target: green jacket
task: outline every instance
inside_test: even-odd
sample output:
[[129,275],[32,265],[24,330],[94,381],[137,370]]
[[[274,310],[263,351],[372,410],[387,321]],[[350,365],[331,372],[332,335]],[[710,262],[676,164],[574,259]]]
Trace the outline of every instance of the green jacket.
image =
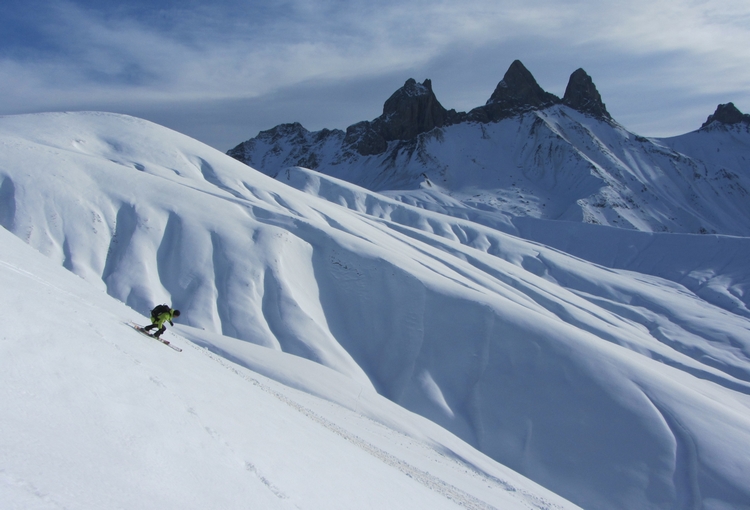
[[170,309],[168,312],[164,312],[160,314],[155,318],[151,318],[152,324],[156,324],[160,329],[165,322],[169,321],[170,325],[174,326],[173,322],[174,316],[174,310]]

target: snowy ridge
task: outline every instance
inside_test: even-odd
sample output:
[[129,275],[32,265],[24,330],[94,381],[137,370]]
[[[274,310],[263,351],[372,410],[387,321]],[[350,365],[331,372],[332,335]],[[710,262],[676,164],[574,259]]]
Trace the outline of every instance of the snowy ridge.
[[[508,238],[503,232],[534,241],[605,267],[630,270],[664,278],[685,286],[710,303],[746,317],[750,316],[750,282],[743,256],[750,248],[750,238],[725,236],[705,236],[613,230],[602,226],[519,217],[510,219],[465,206],[443,195],[425,191],[411,194],[408,200],[398,192],[377,193],[355,188],[343,181],[298,167],[285,169],[277,178],[293,187],[361,213],[422,230],[500,257],[508,256],[499,248]],[[396,195],[398,199],[388,199],[388,195]]]
[[[586,239],[576,256],[510,235],[515,232],[534,232],[531,238],[565,241],[556,231],[561,222],[525,221],[466,206],[462,218],[460,202],[423,191],[419,208],[304,169],[288,169],[275,181],[195,141],[145,121],[107,114],[54,114],[0,118],[2,225],[45,255],[143,314],[157,302],[170,302],[183,311],[184,336],[244,366],[341,405],[347,385],[370,395],[377,393],[447,429],[481,452],[584,508],[739,508],[749,499],[750,437],[750,321],[747,316],[747,263],[723,258],[710,240],[735,246],[732,238],[711,236],[670,237],[632,231],[627,235],[652,236],[651,253],[621,258],[623,270],[596,265],[617,257],[614,247],[591,244],[593,226],[580,224],[579,239]],[[315,362],[340,383],[323,388],[276,367],[272,355],[290,353]],[[694,245],[695,256],[682,277],[661,261],[676,244]],[[499,508],[505,507],[449,481],[471,496]],[[388,413],[379,412],[378,421],[389,423]],[[683,282],[695,281],[695,293]]]

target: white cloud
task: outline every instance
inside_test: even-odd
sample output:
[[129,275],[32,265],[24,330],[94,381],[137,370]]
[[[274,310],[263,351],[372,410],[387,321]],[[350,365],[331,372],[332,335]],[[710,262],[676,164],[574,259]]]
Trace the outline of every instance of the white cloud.
[[[187,101],[259,97],[313,80],[355,80],[403,71],[405,77],[438,61],[447,67],[444,78],[455,82],[447,87],[459,91],[459,81],[470,77],[450,71],[463,65],[449,58],[500,47],[496,61],[488,62],[470,78],[484,73],[488,84],[496,84],[513,58],[537,58],[538,67],[529,66],[536,75],[552,72],[540,67],[554,63],[556,94],[569,73],[578,67],[594,65],[596,83],[610,84],[615,92],[632,85],[645,94],[679,90],[685,94],[713,95],[750,90],[750,4],[745,0],[635,0],[625,3],[608,0],[429,0],[376,1],[298,0],[262,5],[230,1],[181,10],[156,7],[149,12],[86,10],[71,2],[53,2],[37,29],[53,42],[49,50],[4,55],[0,63],[0,79],[4,89],[0,111],[62,107],[118,101]],[[639,73],[638,61],[649,75],[632,80],[626,73]],[[601,63],[629,61],[628,69]],[[491,85],[476,93],[489,97]],[[602,91],[614,105],[618,100]]]

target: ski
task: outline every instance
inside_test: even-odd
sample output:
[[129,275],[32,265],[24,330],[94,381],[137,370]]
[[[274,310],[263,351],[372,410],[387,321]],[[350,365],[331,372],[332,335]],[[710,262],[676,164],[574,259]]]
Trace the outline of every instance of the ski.
[[132,327],[137,331],[144,335],[156,340],[173,349],[179,352],[182,352],[182,349],[174,345],[167,340],[162,339],[154,336],[150,334],[142,327],[134,323],[130,323],[131,327]]

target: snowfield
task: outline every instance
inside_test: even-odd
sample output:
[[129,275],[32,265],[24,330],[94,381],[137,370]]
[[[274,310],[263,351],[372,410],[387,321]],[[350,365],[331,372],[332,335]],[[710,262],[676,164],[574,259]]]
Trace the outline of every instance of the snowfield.
[[185,349],[179,354],[132,330],[128,321],[144,322],[142,316],[46,260],[3,230],[0,299],[4,316],[1,359],[3,416],[0,420],[0,501],[4,509],[115,508],[233,509],[238,508],[576,508],[555,495],[494,462],[445,431],[364,388],[347,383],[342,376],[308,361],[223,337],[215,343],[248,365],[258,365],[277,380],[243,368],[199,346],[214,346],[204,332],[185,327],[167,337]]
[[[4,414],[0,416],[0,500],[15,508],[431,508],[742,509],[750,505],[750,320],[746,237],[657,233],[490,213],[426,190],[387,196],[302,168],[287,168],[275,180],[183,135],[135,118],[100,113],[20,115],[0,118],[0,224],[21,240],[0,229],[3,326],[0,362]],[[180,354],[132,330],[128,322],[145,323],[149,308],[163,301],[181,310],[180,324],[165,336],[184,349]],[[714,224],[726,226],[729,216],[720,216]]]

